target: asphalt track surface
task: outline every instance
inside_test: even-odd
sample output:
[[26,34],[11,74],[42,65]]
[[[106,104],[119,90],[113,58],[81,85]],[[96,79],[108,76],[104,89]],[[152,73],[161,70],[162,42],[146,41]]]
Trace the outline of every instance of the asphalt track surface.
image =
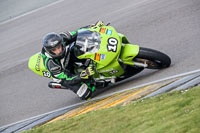
[[171,1],[165,0],[109,0],[111,1],[103,0],[99,1],[95,0],[75,0],[65,0],[23,16],[15,20],[0,24],[0,63],[1,61],[0,70],[0,126],[6,125],[11,123],[44,113],[81,102],[81,100],[74,94],[67,90],[59,90],[49,89],[47,86],[49,79],[38,76],[29,70],[27,66],[28,58],[35,53],[41,50],[41,37],[47,33],[52,31],[59,32],[67,30],[72,31],[82,26],[94,23],[98,20],[102,20],[106,23],[109,22],[115,27],[117,31],[126,35],[132,44],[137,44],[143,47],[153,48],[161,51],[169,55],[172,60],[172,64],[170,68],[159,71],[155,71],[147,70],[136,76],[124,83],[111,87],[106,91],[102,92],[99,96],[130,87],[190,71],[199,69],[200,63],[199,55],[200,45],[200,0],[175,0]]

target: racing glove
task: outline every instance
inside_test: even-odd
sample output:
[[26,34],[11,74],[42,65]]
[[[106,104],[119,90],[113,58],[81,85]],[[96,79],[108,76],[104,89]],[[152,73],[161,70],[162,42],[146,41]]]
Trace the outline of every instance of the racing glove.
[[95,74],[94,68],[90,66],[85,69],[87,70],[83,70],[80,75],[81,78],[84,79],[88,79],[90,75],[91,76]]

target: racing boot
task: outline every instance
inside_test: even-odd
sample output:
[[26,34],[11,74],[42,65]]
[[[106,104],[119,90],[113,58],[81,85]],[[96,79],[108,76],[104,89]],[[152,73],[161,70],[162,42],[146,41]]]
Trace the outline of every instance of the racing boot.
[[66,89],[68,88],[64,86],[59,82],[55,81],[51,81],[48,83],[48,87],[54,89]]
[[85,83],[83,83],[76,92],[76,93],[80,99],[85,100],[90,99],[92,95],[92,92]]
[[91,99],[92,95],[96,88],[97,87],[93,86],[91,87],[89,83],[85,84],[87,83],[82,83],[78,90],[77,89],[76,93],[80,99],[81,98],[83,100],[87,100]]
[[49,82],[48,86],[51,88],[56,89],[68,89],[72,91],[76,94],[77,94],[79,98],[83,100],[87,100],[91,99],[92,93],[95,91],[96,87],[94,86],[91,87],[90,83],[87,83],[87,84],[83,82],[79,84],[74,84],[72,85],[68,84],[64,84],[63,86],[63,82],[60,80],[54,80],[50,82]]

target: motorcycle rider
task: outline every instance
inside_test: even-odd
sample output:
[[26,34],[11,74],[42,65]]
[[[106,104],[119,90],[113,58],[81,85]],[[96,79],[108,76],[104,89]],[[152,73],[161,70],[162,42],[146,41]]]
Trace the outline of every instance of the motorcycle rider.
[[[46,34],[43,38],[43,47],[41,52],[43,59],[44,64],[46,68],[52,76],[55,79],[49,83],[49,87],[52,88],[68,88],[78,95],[82,100],[85,100],[90,99],[91,95],[95,88],[94,85],[92,88],[84,82],[86,80],[95,73],[92,67],[90,66],[88,67],[80,73],[78,74],[74,74],[74,65],[76,61],[71,53],[69,49],[71,44],[76,41],[77,34],[77,30],[72,32],[63,32],[59,34],[58,34],[54,32]],[[99,23],[103,23],[101,22],[97,22],[96,25]],[[87,28],[89,26],[87,26],[83,28]]]

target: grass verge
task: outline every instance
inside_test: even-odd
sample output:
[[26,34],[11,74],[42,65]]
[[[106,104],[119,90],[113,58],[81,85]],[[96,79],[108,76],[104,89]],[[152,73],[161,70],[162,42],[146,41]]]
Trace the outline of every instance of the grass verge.
[[187,132],[196,133],[200,131],[200,87],[198,86],[186,91],[179,91],[171,93],[167,93],[157,96],[143,100],[134,101],[129,104],[125,106],[118,106],[100,110],[96,111],[89,112],[75,117],[62,120],[35,128],[25,132],[32,133],[71,133],[69,132],[78,133],[86,133],[90,132],[107,133],[117,133],[121,132],[130,133],[157,133],[170,132],[183,133]]

